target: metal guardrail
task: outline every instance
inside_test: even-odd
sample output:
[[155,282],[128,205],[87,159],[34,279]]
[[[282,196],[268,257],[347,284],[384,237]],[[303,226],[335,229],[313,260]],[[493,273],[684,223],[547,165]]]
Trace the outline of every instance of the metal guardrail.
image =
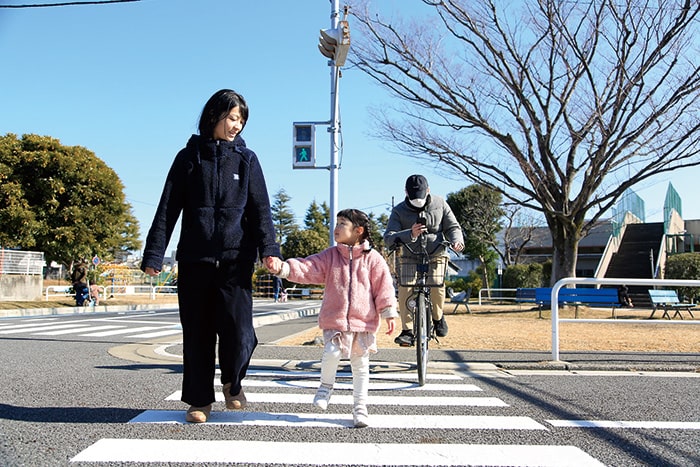
[[303,288],[292,287],[284,289],[284,291],[288,298],[307,299],[314,298],[318,298],[323,296],[323,288]]
[[[483,288],[479,290],[478,299],[478,304],[482,306],[482,293],[485,292],[489,293],[488,299],[495,300],[510,300],[515,301],[516,299],[515,294],[518,290],[515,288],[493,288],[489,289]],[[512,292],[514,296],[503,296],[501,292]],[[496,292],[499,294],[494,296],[494,292]]]
[[552,339],[552,360],[556,362],[559,361],[559,322],[565,322],[588,323],[598,323],[617,324],[621,323],[648,324],[700,324],[700,320],[696,320],[692,321],[688,320],[681,321],[641,319],[625,320],[597,319],[560,319],[559,314],[558,295],[561,288],[570,284],[599,285],[625,285],[629,286],[642,285],[656,286],[666,287],[670,286],[689,287],[700,287],[700,280],[647,279],[613,278],[569,278],[560,279],[552,288],[551,297],[551,315],[552,327],[551,331]]
[[[67,297],[75,295],[72,291],[72,286],[47,286],[45,289],[45,300],[48,301],[50,296],[57,296],[58,295]],[[51,295],[50,294],[51,291]]]
[[31,275],[42,275],[45,264],[44,253],[40,252],[10,250],[2,248],[0,251],[0,274]]
[[[111,286],[99,286],[100,292],[100,296],[106,298],[109,296],[122,296],[145,295],[149,295],[151,299],[155,300],[156,296],[168,293],[177,293],[177,286],[157,286],[141,285]],[[45,289],[45,300],[48,301],[50,296],[61,296],[70,297],[74,295],[72,291],[72,286],[47,286]]]

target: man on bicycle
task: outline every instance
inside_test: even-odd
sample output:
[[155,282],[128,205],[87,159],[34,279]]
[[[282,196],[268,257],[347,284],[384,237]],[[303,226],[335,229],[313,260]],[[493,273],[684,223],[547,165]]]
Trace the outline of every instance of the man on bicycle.
[[[415,244],[425,234],[427,242],[427,250],[434,256],[445,256],[445,247],[440,243],[447,240],[453,249],[458,252],[464,248],[464,240],[462,230],[452,210],[443,198],[431,194],[427,179],[421,175],[410,175],[406,181],[405,187],[406,199],[393,208],[384,235],[385,244],[389,249],[396,244]],[[414,344],[412,316],[408,309],[407,302],[413,293],[412,287],[399,287],[398,305],[402,323],[402,332],[394,341],[401,346],[410,346]],[[447,335],[448,329],[443,313],[443,307],[445,299],[445,287],[431,287],[432,317],[436,335],[441,338]]]

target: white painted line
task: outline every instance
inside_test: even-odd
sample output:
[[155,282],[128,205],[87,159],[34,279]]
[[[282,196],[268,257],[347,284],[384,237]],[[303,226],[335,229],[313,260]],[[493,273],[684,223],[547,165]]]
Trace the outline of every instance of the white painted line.
[[619,377],[628,377],[632,376],[637,377],[643,376],[646,377],[669,378],[700,378],[700,373],[687,371],[683,372],[679,371],[641,371],[637,370],[633,371],[625,370],[542,370],[510,370],[503,370],[513,376],[551,376],[555,377],[566,376],[590,376]]
[[577,447],[573,446],[527,445],[447,444],[395,444],[305,443],[221,440],[101,439],[74,457],[70,462],[128,462],[151,463],[193,463],[311,465],[404,465],[461,466],[466,465],[568,467],[600,467],[604,465]]
[[[275,370],[257,369],[253,368],[248,370],[247,376],[264,376],[288,378],[304,378],[302,377],[316,378],[320,378],[320,370],[314,371],[301,371],[291,370],[287,371],[281,370]],[[407,373],[412,368],[407,368],[399,372],[371,372],[369,376],[373,379],[412,380],[417,380],[417,375],[414,371]],[[432,380],[461,380],[464,378],[453,373],[447,374],[432,374],[428,373],[425,379]],[[337,378],[352,378],[352,372],[338,371],[336,375]],[[221,374],[217,368],[217,374]]]
[[[370,390],[390,390],[433,391],[480,392],[483,390],[474,384],[426,384],[420,387],[417,383],[405,382],[372,382],[370,385]],[[310,388],[317,389],[319,385],[319,381],[303,380],[283,380],[269,381],[249,379],[244,379],[241,384],[245,387],[264,387],[287,388]],[[334,386],[334,390],[353,390],[352,383],[336,382]]]
[[[529,417],[511,416],[466,416],[456,415],[452,416],[438,415],[374,415],[370,414],[370,426],[374,428],[417,429],[483,429],[506,430],[548,430],[544,426]],[[206,425],[240,425],[296,427],[327,427],[344,428],[353,426],[352,414],[314,413],[284,413],[229,411],[212,411]],[[147,410],[128,422],[131,423],[159,423],[188,424],[185,420],[185,411]]]
[[140,332],[153,330],[158,329],[162,329],[162,327],[156,326],[145,326],[143,327],[129,328],[117,330],[92,333],[85,334],[81,334],[80,337],[105,337],[124,334],[136,333]]
[[[57,323],[56,318],[38,318],[33,320],[23,322],[28,324],[11,324],[3,327],[3,329],[13,329],[28,328],[42,326],[50,326],[54,323]],[[65,326],[85,323],[85,322],[89,320],[84,320],[66,321],[65,320],[58,322],[61,326]]]
[[[375,396],[370,393],[367,400],[368,405],[384,406],[389,405],[414,406],[455,406],[508,407],[506,403],[500,399],[493,397],[441,397],[409,396]],[[312,404],[313,394],[266,393],[258,392],[247,392],[246,396],[248,403],[274,403],[297,404]],[[330,404],[353,405],[353,396],[333,394],[331,398]],[[169,401],[181,401],[181,391],[176,391],[165,399]],[[224,395],[218,391],[215,396],[218,403],[224,401]]]
[[167,330],[156,331],[154,332],[135,335],[129,337],[138,338],[151,338],[160,337],[182,333],[182,330],[178,329],[165,329]]
[[617,421],[595,420],[547,420],[552,426],[568,428],[609,428],[632,429],[673,429],[700,430],[700,422],[661,421]]
[[173,345],[175,344],[171,343],[168,343],[170,344],[161,345],[157,347],[154,349],[154,353],[155,353],[162,356],[174,358],[178,358],[182,361],[182,355],[178,355],[168,352],[168,348]]
[[81,326],[87,326],[84,324],[61,324],[57,325],[47,325],[41,326],[33,325],[32,327],[22,326],[18,326],[13,329],[4,329],[0,330],[0,334],[9,334],[28,333],[32,333],[42,331],[46,331],[62,329],[71,328],[77,328]]
[[[75,333],[79,333],[84,332],[88,330],[92,332],[93,331],[101,330],[106,329],[123,328],[123,326],[114,325],[98,326],[92,326],[86,324],[75,328],[55,331],[50,331],[46,332],[36,333],[36,335],[44,335],[48,336],[63,335]],[[89,326],[89,329],[86,329],[85,326]]]

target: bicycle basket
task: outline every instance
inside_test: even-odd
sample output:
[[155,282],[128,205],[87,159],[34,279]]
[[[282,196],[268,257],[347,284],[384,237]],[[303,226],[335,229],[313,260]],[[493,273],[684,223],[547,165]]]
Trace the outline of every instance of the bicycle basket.
[[[395,262],[399,286],[410,287],[417,285],[418,279],[418,268],[420,264],[420,258],[415,256],[404,256],[396,253]],[[442,256],[430,257],[428,271],[426,277],[425,285],[431,287],[443,287],[445,277],[448,257]]]

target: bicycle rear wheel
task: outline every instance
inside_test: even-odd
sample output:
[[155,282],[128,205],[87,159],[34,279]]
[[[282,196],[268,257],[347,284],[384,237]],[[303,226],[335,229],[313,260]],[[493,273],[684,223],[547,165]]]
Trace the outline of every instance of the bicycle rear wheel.
[[424,291],[420,291],[416,299],[416,307],[414,319],[416,356],[417,365],[418,383],[420,386],[424,386],[427,373],[428,355],[428,346],[430,331],[429,327],[430,323],[427,318],[428,314],[430,310],[427,306],[427,297]]

